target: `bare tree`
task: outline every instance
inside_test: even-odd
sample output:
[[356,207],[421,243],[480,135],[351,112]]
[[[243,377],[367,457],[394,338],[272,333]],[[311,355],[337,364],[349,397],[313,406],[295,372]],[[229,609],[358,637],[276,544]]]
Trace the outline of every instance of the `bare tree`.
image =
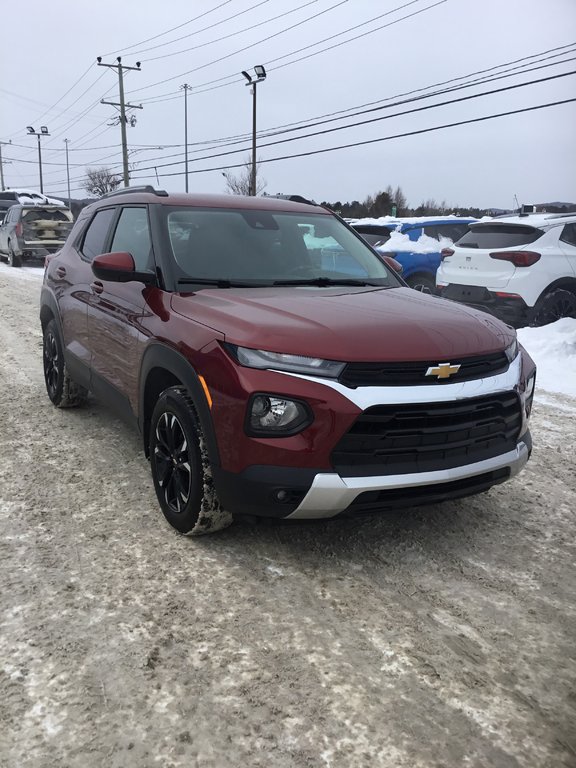
[[[251,181],[252,163],[251,158],[247,158],[246,162],[236,175],[228,171],[224,171],[223,175],[226,181],[226,192],[235,195],[250,195],[251,187]],[[260,176],[260,167],[261,163],[257,161],[256,168],[256,195],[262,194],[268,183]]]
[[114,173],[109,168],[103,167],[101,168],[86,168],[86,177],[82,185],[88,194],[94,195],[100,197],[109,192],[114,191],[121,183],[122,177]]

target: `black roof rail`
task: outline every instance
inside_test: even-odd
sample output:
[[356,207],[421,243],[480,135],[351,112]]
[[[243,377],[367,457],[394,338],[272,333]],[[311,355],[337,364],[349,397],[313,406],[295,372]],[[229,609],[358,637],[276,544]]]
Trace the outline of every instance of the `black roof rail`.
[[143,185],[141,186],[123,188],[119,190],[114,190],[103,195],[102,198],[108,198],[113,196],[134,193],[147,193],[154,194],[157,196],[168,197],[168,192],[164,190],[157,190],[151,185]]
[[263,197],[282,199],[294,202],[302,203],[317,206],[318,204],[313,200],[308,199],[300,195],[296,194],[272,194],[264,193]]

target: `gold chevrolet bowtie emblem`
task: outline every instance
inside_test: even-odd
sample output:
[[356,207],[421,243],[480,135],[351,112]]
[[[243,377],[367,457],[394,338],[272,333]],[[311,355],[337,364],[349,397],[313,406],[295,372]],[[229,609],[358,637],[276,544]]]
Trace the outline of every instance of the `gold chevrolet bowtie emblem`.
[[461,366],[460,364],[454,365],[450,363],[441,363],[436,366],[428,368],[425,375],[428,376],[437,376],[438,379],[445,379],[458,372]]

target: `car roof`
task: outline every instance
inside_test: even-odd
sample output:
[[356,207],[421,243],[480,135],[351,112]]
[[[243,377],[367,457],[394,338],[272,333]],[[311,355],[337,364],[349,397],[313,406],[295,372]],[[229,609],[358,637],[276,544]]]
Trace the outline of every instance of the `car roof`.
[[218,194],[190,193],[160,193],[153,191],[125,191],[108,195],[95,202],[102,205],[134,203],[147,204],[159,204],[167,206],[179,206],[268,211],[303,212],[315,214],[333,215],[329,210],[319,206],[266,196],[260,197]]
[[508,225],[512,224],[540,228],[576,222],[576,213],[568,214],[555,214],[535,213],[537,214],[514,215],[498,217],[480,221],[474,223],[475,227],[488,225],[492,226],[497,225]]

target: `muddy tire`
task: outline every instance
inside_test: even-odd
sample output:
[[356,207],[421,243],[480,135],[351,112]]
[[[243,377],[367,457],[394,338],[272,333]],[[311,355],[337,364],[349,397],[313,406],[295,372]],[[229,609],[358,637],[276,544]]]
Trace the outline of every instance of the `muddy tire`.
[[163,513],[170,525],[182,534],[195,536],[213,532],[226,527],[232,522],[232,516],[222,508],[215,491],[204,437],[193,402],[183,387],[171,387],[161,393],[152,415],[149,442],[152,476],[158,500]]
[[10,266],[18,268],[22,266],[22,261],[21,257],[14,252],[13,248],[11,243],[8,243],[8,263]]
[[530,327],[540,327],[551,323],[564,317],[571,317],[576,318],[576,295],[568,290],[560,289],[556,289],[546,294],[537,301],[533,309],[529,322]]
[[436,286],[433,279],[424,275],[414,275],[407,278],[406,279],[407,284],[412,288],[419,291],[424,292],[436,293]]
[[87,400],[88,391],[79,385],[70,378],[64,358],[62,345],[56,322],[53,318],[46,325],[43,332],[43,366],[45,383],[48,395],[52,403],[59,408],[68,408],[80,406]]

